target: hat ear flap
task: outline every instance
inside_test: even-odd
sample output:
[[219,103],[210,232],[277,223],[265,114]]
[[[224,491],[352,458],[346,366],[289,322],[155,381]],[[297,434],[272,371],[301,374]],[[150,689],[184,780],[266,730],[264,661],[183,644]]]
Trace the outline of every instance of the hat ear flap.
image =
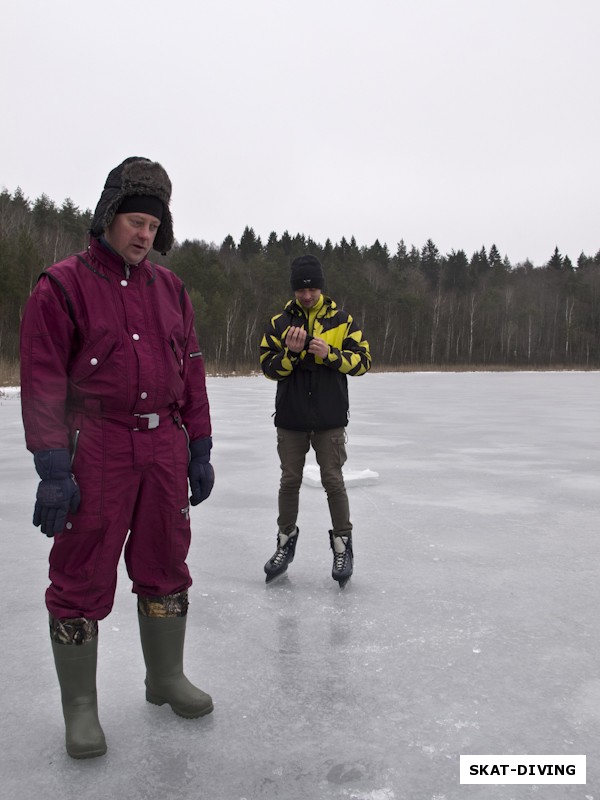
[[171,214],[169,209],[165,207],[163,218],[159,227],[154,241],[153,248],[162,255],[166,255],[172,247],[174,243],[173,223]]

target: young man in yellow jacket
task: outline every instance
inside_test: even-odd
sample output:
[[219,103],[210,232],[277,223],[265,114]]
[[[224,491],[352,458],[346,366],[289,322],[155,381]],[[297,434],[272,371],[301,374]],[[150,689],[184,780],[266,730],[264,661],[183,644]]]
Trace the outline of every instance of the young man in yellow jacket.
[[267,582],[285,572],[294,558],[299,530],[297,526],[299,495],[306,455],[311,445],[315,452],[331,516],[332,528],[329,532],[333,558],[332,577],[343,587],[353,572],[352,526],[342,468],[346,460],[345,444],[349,405],[347,375],[364,375],[372,367],[369,346],[352,315],[337,307],[332,299],[323,293],[325,280],[321,263],[314,255],[303,255],[291,262],[291,287],[295,295],[280,313],[273,317],[261,340],[260,361],[265,376],[277,382],[275,424],[277,431],[277,448],[281,466],[281,478],[278,500],[278,518],[277,549],[264,567]]

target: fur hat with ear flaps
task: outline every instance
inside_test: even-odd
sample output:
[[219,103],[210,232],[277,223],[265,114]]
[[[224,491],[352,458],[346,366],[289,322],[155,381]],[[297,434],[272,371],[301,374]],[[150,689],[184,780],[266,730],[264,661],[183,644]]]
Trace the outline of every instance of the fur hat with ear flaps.
[[95,210],[90,230],[92,236],[98,239],[113,220],[123,200],[128,197],[139,196],[158,198],[162,202],[163,210],[160,226],[157,231],[153,246],[156,251],[165,254],[170,250],[174,242],[173,223],[169,205],[172,188],[171,182],[164,168],[158,163],[142,157],[129,157],[109,173],[102,194]]

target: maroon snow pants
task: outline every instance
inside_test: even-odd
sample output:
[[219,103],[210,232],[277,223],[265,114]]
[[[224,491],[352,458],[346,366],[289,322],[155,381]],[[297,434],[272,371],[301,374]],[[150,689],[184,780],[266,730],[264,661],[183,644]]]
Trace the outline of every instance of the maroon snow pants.
[[87,417],[74,421],[79,432],[72,468],[81,490],[81,503],[77,513],[68,515],[65,531],[55,536],[49,559],[51,583],[46,592],[46,605],[51,614],[58,619],[82,617],[98,620],[105,618],[111,611],[117,583],[117,570],[123,547],[127,572],[133,584],[132,591],[140,595],[162,596],[185,591],[192,583],[186,561],[190,543],[190,529],[187,468],[189,455],[186,432],[168,415],[161,415],[159,427],[148,430],[135,430],[119,422]]

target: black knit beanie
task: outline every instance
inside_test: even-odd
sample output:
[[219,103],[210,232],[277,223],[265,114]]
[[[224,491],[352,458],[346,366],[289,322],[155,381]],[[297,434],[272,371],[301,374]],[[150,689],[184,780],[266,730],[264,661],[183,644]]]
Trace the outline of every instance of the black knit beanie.
[[149,195],[129,195],[123,199],[116,211],[115,214],[128,213],[143,213],[151,215],[161,221],[164,214],[164,205],[161,199],[157,197]]
[[[99,238],[114,219],[115,214],[134,210],[152,214],[161,220],[153,245],[156,251],[166,254],[171,248],[174,242],[173,223],[169,205],[172,187],[171,182],[164,168],[158,163],[142,157],[129,157],[109,173],[104,188],[93,217],[90,232],[95,238]],[[131,197],[138,199],[135,203],[125,199]],[[154,209],[150,211],[143,211],[148,208]]]
[[319,260],[314,255],[306,255],[295,258],[291,263],[291,288],[295,291],[304,288],[312,288],[323,289],[325,282],[324,274],[322,266]]

